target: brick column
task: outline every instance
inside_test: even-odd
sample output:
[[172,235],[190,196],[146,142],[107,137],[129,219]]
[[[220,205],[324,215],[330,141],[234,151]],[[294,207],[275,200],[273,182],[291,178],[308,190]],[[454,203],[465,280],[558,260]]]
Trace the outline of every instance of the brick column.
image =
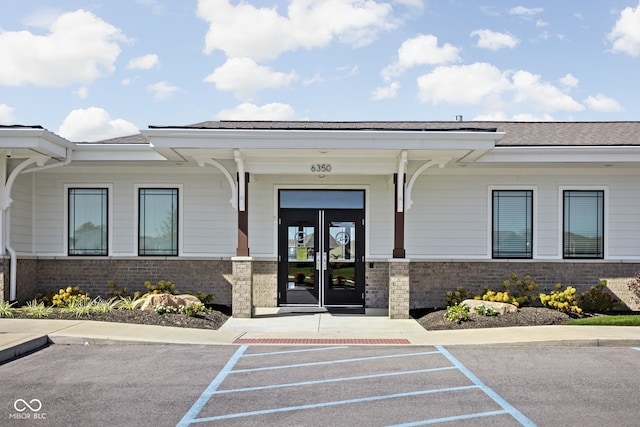
[[410,295],[410,275],[409,270],[410,264],[410,260],[406,259],[394,258],[389,260],[389,315],[390,319],[409,319]]
[[252,318],[252,258],[248,257],[232,257],[233,282],[232,291],[232,316],[236,318]]

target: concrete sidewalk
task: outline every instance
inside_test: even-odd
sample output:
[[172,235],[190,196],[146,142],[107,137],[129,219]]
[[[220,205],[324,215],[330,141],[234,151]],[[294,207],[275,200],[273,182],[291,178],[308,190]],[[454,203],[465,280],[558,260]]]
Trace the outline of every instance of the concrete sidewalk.
[[161,343],[178,344],[225,345],[245,343],[278,344],[394,344],[417,345],[575,345],[602,346],[640,346],[640,327],[580,326],[544,326],[474,329],[447,331],[425,331],[414,319],[392,320],[385,316],[340,315],[326,313],[294,313],[282,315],[265,315],[249,319],[230,318],[219,330],[191,329],[185,328],[78,320],[15,319],[0,318],[0,363],[36,350],[50,343],[59,344],[153,344]]

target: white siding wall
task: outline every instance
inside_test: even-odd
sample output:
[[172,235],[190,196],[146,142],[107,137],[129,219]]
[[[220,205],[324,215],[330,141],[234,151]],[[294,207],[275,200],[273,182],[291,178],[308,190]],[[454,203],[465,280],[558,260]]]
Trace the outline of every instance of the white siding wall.
[[562,259],[562,207],[561,188],[591,189],[605,189],[605,240],[607,247],[607,259],[640,260],[640,175],[630,170],[618,171],[610,175],[603,175],[602,170],[555,170],[539,169],[533,174],[507,174],[493,175],[488,172],[474,171],[474,175],[445,171],[436,171],[418,178],[413,190],[413,205],[406,215],[406,240],[407,258],[439,258],[472,259],[491,258],[490,246],[491,218],[489,188],[529,188],[534,190],[534,253],[537,259]]
[[33,245],[33,174],[25,174],[18,177],[15,182],[12,190],[11,219],[11,243],[15,251],[19,254],[31,254]]
[[[607,258],[617,260],[640,260],[640,173],[631,169],[607,171],[605,176],[602,169],[560,169],[506,170],[499,173],[469,168],[457,170],[444,168],[429,170],[417,179],[412,193],[413,205],[406,213],[405,245],[408,259],[490,259],[490,188],[530,188],[534,190],[534,253],[537,259],[561,259],[562,205],[560,194],[561,188],[606,188],[606,226]],[[136,185],[182,185],[183,256],[234,257],[237,245],[237,213],[230,204],[231,190],[225,177],[214,168],[185,168],[173,173],[168,166],[120,168],[105,173],[97,169],[67,167],[19,177],[14,187],[12,212],[14,248],[20,253],[30,253],[32,244],[36,255],[64,255],[65,227],[64,184],[110,184],[112,188],[112,226],[110,243],[113,256],[135,256],[136,223]],[[276,259],[277,188],[353,188],[366,190],[367,252],[368,259],[390,258],[393,247],[393,213],[394,185],[390,176],[328,176],[321,180],[314,176],[252,176],[249,186],[249,245],[252,257]],[[35,192],[36,203],[32,206],[31,189]]]
[[136,205],[137,201],[136,186],[181,186],[183,207],[182,226],[182,256],[231,256],[235,253],[236,241],[236,214],[229,201],[231,197],[230,187],[223,175],[212,168],[205,170],[196,169],[180,174],[167,172],[165,167],[116,170],[110,173],[73,171],[70,167],[63,172],[37,173],[35,189],[37,196],[35,210],[35,253],[41,255],[64,255],[65,199],[64,186],[95,184],[97,186],[109,184],[112,188],[112,206],[109,214],[113,217],[110,243],[112,256],[136,256],[135,245],[137,221]]

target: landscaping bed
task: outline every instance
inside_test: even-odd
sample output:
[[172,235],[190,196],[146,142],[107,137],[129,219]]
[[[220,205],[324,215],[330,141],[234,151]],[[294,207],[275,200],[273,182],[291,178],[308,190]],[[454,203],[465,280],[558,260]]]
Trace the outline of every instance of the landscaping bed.
[[561,325],[574,318],[569,314],[543,307],[522,307],[515,312],[497,316],[485,316],[476,314],[472,314],[467,321],[457,322],[445,318],[446,310],[440,310],[418,309],[410,311],[410,315],[422,326],[427,330],[448,330],[503,327],[524,326],[553,325]]
[[[80,315],[63,311],[62,309],[54,308],[51,313],[40,318],[47,319],[86,320],[164,326],[218,330],[222,326],[230,316],[230,307],[219,305],[207,305],[208,311],[202,312],[193,316],[189,316],[179,313],[169,313],[159,314],[154,311],[133,310],[125,309],[116,309],[106,312],[93,312]],[[29,316],[25,313],[16,310],[10,318],[34,319],[34,316]]]

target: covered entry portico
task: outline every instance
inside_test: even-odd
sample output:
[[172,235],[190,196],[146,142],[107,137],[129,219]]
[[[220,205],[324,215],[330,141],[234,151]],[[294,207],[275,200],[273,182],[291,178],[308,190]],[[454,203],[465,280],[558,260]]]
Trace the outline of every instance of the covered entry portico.
[[[404,247],[404,214],[411,205],[411,192],[417,178],[430,167],[453,167],[475,161],[493,148],[502,135],[493,129],[423,129],[388,127],[349,123],[350,128],[341,128],[341,123],[307,123],[305,128],[286,127],[274,128],[267,123],[253,122],[216,122],[187,127],[155,127],[143,132],[157,152],[176,163],[195,164],[224,174],[229,184],[232,205],[237,213],[237,251],[233,257],[232,300],[234,317],[251,317],[255,307],[291,305],[340,306],[386,309],[391,318],[407,318],[409,314],[409,270]],[[369,270],[387,265],[384,273],[388,298],[383,307],[373,307],[368,294]],[[345,192],[363,202],[356,206],[344,205],[336,206],[329,195]],[[316,191],[314,202],[305,206],[297,196],[307,197]],[[265,273],[265,262],[274,265],[273,273]],[[258,288],[269,295],[257,297]]]

